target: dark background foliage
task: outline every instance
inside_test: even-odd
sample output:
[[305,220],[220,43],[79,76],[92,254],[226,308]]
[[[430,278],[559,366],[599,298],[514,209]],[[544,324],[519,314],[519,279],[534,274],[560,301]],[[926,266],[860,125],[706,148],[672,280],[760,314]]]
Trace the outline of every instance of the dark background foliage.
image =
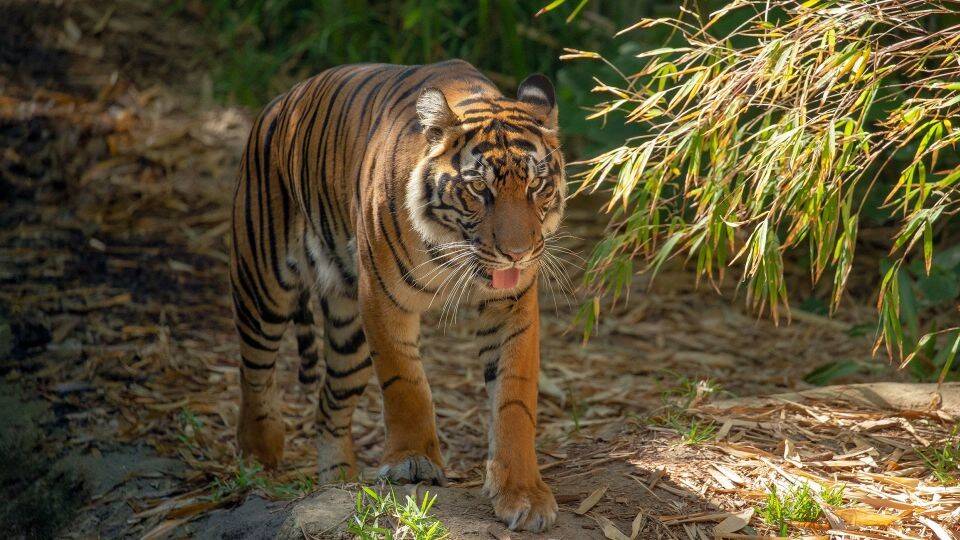
[[623,70],[638,64],[635,53],[657,46],[667,37],[664,28],[620,38],[611,37],[629,22],[645,17],[675,12],[677,4],[663,1],[603,0],[584,3],[569,1],[537,16],[548,3],[543,0],[479,0],[474,2],[418,0],[371,1],[367,0],[206,0],[194,5],[219,44],[216,52],[209,52],[215,93],[222,100],[256,108],[297,81],[332,66],[351,62],[426,63],[461,57],[481,69],[507,92],[512,92],[518,82],[531,73],[542,72],[551,77],[557,88],[568,155],[578,158],[621,142],[631,130],[618,123],[587,122],[583,108],[597,101],[590,93],[597,79],[608,81],[618,76],[601,62],[564,62],[559,59],[565,47],[600,52]]

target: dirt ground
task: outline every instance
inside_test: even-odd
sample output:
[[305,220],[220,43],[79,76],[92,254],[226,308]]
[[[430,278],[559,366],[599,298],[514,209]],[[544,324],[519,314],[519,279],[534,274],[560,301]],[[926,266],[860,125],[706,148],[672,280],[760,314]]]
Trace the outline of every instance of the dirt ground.
[[[8,2],[0,30],[0,359],[3,425],[35,427],[38,436],[0,439],[4,449],[35,465],[29,469],[9,460],[2,477],[8,518],[26,507],[21,488],[41,480],[57,493],[60,535],[71,537],[273,537],[279,530],[305,538],[341,536],[357,486],[311,487],[316,390],[298,386],[293,338],[281,348],[288,432],[286,464],[267,484],[248,486],[239,481],[233,434],[236,425],[238,352],[231,318],[226,276],[229,203],[238,159],[253,111],[224,107],[209,99],[209,80],[195,50],[206,46],[189,14],[161,15],[148,3]],[[773,531],[756,513],[769,487],[809,482],[847,485],[847,505],[818,523],[794,524],[793,533],[856,538],[948,538],[960,519],[960,489],[936,483],[914,449],[947,441],[960,409],[946,406],[958,389],[918,387],[921,397],[907,405],[893,400],[908,387],[892,387],[876,401],[851,399],[855,391],[754,402],[749,397],[807,390],[806,374],[831,360],[854,360],[860,368],[832,383],[906,381],[906,376],[871,356],[872,310],[851,301],[834,320],[795,309],[792,323],[776,325],[746,312],[731,288],[696,287],[688,272],[678,266],[659,276],[652,287],[638,277],[628,301],[606,311],[597,335],[584,345],[572,318],[581,299],[543,291],[543,357],[538,446],[545,480],[555,488],[562,515],[552,538],[641,538],[709,538],[717,525],[739,512],[741,538]],[[437,511],[455,537],[525,538],[502,530],[479,494],[486,431],[485,398],[466,323],[440,326],[435,316],[426,321],[423,341],[451,487],[439,491]],[[354,431],[363,464],[375,467],[383,443],[378,391],[371,384],[355,417]],[[595,200],[574,201],[565,221],[572,252],[586,254],[602,232]],[[272,485],[299,485],[297,501],[279,501]],[[698,426],[712,430],[700,444],[691,444],[690,430]],[[583,501],[602,490],[594,506]]]

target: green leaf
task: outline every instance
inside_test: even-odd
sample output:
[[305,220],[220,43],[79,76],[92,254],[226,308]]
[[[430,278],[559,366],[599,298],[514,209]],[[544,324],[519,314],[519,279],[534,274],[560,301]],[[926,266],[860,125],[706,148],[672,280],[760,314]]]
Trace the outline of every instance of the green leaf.
[[948,351],[945,358],[941,372],[938,379],[938,384],[942,384],[947,376],[957,355],[958,350],[960,350],[960,328],[957,328],[952,334],[953,338],[952,343],[944,350]]
[[831,361],[819,366],[807,374],[803,377],[804,381],[810,384],[821,386],[829,384],[835,379],[858,372],[860,368],[859,364],[852,360],[842,360],[838,361]]
[[566,21],[568,24],[573,21],[588,2],[590,0],[582,0],[574,9],[571,13],[566,19]]

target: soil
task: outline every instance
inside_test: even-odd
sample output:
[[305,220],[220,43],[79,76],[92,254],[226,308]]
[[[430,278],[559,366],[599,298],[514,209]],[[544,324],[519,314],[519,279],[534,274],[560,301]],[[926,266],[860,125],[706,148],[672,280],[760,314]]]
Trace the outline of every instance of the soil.
[[[351,516],[357,485],[310,486],[294,501],[278,499],[262,487],[234,488],[239,471],[234,441],[238,358],[226,280],[229,201],[241,148],[254,112],[210,102],[202,51],[209,50],[195,12],[162,10],[153,2],[78,2],[0,2],[6,13],[0,29],[0,239],[0,423],[34,428],[36,434],[0,443],[34,459],[29,468],[7,457],[0,468],[7,505],[2,515],[13,535],[47,537],[340,538]],[[871,457],[849,473],[851,479],[894,470],[889,462],[920,479],[913,503],[926,503],[934,492],[939,505],[927,513],[956,528],[955,491],[925,491],[930,476],[910,449],[921,441],[931,444],[947,439],[954,417],[943,408],[956,390],[919,389],[914,403],[848,403],[833,397],[793,397],[754,402],[748,397],[810,390],[803,378],[815,368],[835,359],[852,360],[858,368],[833,383],[906,380],[906,376],[871,356],[870,302],[850,302],[836,319],[796,310],[792,324],[776,324],[747,312],[731,287],[700,288],[679,263],[665,270],[653,285],[638,277],[627,301],[605,309],[597,335],[584,345],[573,319],[582,297],[566,298],[557,289],[543,291],[543,359],[538,445],[546,481],[553,487],[562,511],[558,523],[544,538],[604,538],[604,519],[628,535],[636,518],[638,538],[704,538],[722,518],[697,519],[759,507],[766,485],[795,477],[797,458],[825,464],[831,457],[864,451]],[[466,324],[442,324],[431,315],[424,339],[450,487],[429,489],[438,496],[435,512],[455,538],[530,538],[504,530],[479,492],[486,431],[485,396]],[[285,484],[313,476],[315,389],[297,385],[295,346],[291,337],[281,350],[288,434],[286,463],[268,482]],[[362,463],[375,468],[382,445],[379,395],[371,384],[356,415],[354,433]],[[570,250],[584,255],[603,232],[596,199],[574,200],[566,219]],[[684,428],[699,420],[718,432],[707,444],[687,444],[670,414],[679,409]],[[50,505],[37,521],[12,520],[13,511],[38,505],[31,483],[44,487]],[[931,538],[935,531],[919,521],[905,521],[898,533]],[[580,514],[574,512],[592,492],[607,488],[597,504]],[[769,532],[771,528],[755,516],[741,533]],[[830,440],[812,436],[811,413]],[[826,475],[827,465],[806,465],[811,474]],[[895,495],[870,487],[873,499]]]

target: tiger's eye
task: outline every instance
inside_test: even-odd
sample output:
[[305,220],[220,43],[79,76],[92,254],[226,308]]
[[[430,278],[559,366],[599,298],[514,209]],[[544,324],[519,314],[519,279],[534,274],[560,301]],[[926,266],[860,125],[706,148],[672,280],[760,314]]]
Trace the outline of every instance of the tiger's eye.
[[529,188],[530,191],[535,191],[539,189],[544,183],[544,179],[540,177],[535,177],[530,181]]
[[470,189],[479,194],[479,193],[483,192],[486,187],[485,181],[481,179],[474,179],[469,181],[469,185]]

